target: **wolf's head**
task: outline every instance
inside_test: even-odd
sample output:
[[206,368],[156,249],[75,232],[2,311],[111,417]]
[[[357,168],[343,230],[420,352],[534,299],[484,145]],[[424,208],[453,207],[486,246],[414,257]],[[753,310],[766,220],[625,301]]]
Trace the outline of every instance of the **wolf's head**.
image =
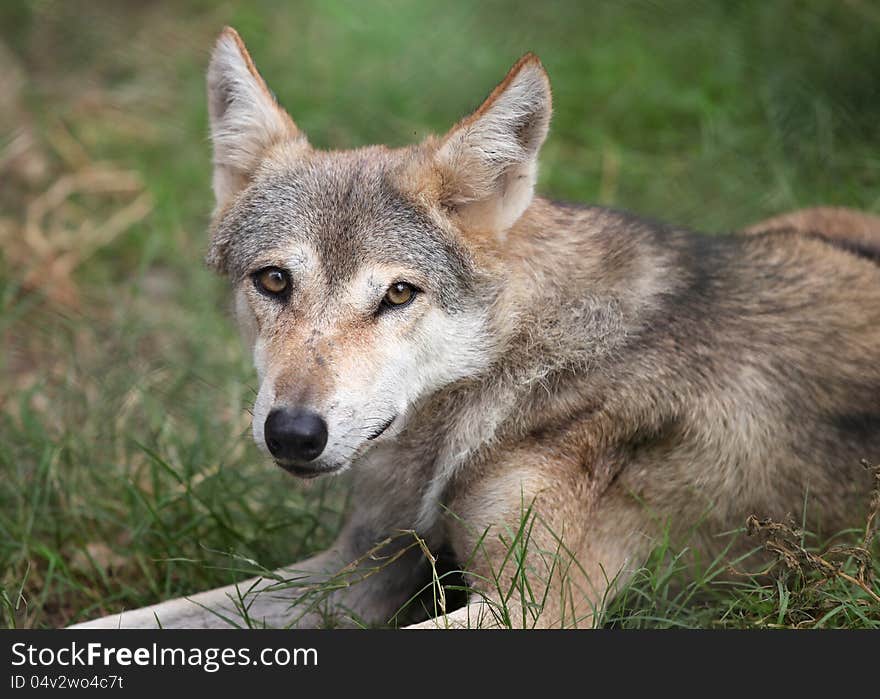
[[305,477],[342,471],[374,444],[401,432],[416,403],[447,385],[478,374],[494,361],[503,341],[504,324],[493,320],[503,269],[497,263],[506,233],[532,201],[538,152],[547,134],[552,99],[546,74],[538,59],[528,54],[517,63],[479,109],[443,136],[396,151],[379,146],[350,151],[317,151],[273,97],[236,32],[226,28],[217,41],[208,72],[208,99],[214,154],[213,188],[217,198],[208,263],[229,276],[234,286],[236,315],[253,351],[260,384],[253,417],[253,438],[289,471]]

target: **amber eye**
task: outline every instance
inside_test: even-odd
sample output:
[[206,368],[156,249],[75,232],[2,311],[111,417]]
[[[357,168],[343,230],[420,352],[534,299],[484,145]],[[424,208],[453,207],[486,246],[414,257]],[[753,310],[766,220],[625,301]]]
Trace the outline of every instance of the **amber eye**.
[[269,267],[259,271],[254,274],[254,282],[258,289],[264,293],[273,296],[279,296],[284,294],[289,289],[290,283],[288,272],[276,267]]
[[383,299],[382,303],[387,307],[400,307],[410,303],[416,294],[416,288],[405,282],[398,282],[389,287]]

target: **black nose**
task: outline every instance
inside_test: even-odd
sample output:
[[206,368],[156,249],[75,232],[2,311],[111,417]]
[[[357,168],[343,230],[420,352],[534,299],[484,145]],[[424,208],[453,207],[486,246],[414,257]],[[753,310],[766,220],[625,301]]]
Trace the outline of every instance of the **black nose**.
[[275,409],[270,412],[266,420],[264,429],[266,445],[273,456],[279,459],[306,462],[314,460],[322,453],[328,438],[327,426],[324,420],[315,413],[303,410]]

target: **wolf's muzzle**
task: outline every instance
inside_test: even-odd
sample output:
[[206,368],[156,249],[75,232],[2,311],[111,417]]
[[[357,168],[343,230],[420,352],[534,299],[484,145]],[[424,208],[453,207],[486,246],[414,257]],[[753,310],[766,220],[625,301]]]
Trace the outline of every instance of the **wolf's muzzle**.
[[266,419],[264,432],[266,444],[270,452],[276,459],[301,463],[313,461],[322,453],[326,445],[328,437],[327,425],[322,417],[312,411],[282,408],[271,411]]

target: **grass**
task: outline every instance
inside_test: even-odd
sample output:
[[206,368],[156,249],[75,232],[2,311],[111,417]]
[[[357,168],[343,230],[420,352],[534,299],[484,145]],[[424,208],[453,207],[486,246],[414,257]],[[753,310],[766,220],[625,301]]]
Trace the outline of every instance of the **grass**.
[[[870,496],[865,528],[841,532],[830,541],[822,542],[793,522],[776,522],[751,516],[742,530],[725,534],[729,543],[721,554],[702,565],[698,556],[665,540],[655,549],[649,561],[619,593],[602,618],[603,625],[620,628],[841,628],[880,629],[880,587],[877,583],[880,567],[877,536],[877,519],[880,514],[880,467],[873,467],[876,487]],[[743,553],[733,556],[736,542],[753,542]]]
[[[739,530],[718,534],[721,550],[712,560],[702,560],[701,551],[688,545],[689,535],[672,539],[668,528],[645,564],[636,570],[631,579],[610,580],[617,592],[578,617],[571,602],[578,598],[571,575],[581,565],[552,530],[547,530],[558,544],[549,550],[536,546],[535,531],[549,526],[524,502],[517,530],[483,533],[461,572],[464,580],[483,591],[471,597],[487,604],[492,621],[501,628],[532,628],[552,594],[562,595],[557,606],[565,615],[552,625],[564,628],[710,628],[731,629],[754,628],[843,628],[880,629],[880,541],[877,536],[880,525],[880,467],[862,462],[874,475],[874,488],[866,498],[867,512],[864,527],[843,531],[825,543],[793,521],[781,522],[751,516]],[[507,550],[506,558],[490,568],[488,575],[477,577],[468,572],[472,561],[482,557],[488,536],[498,536]],[[437,609],[448,610],[440,585],[446,584],[451,591],[466,590],[457,576],[437,577],[430,584],[435,604],[425,610],[437,617]],[[809,503],[805,501],[803,520]]]
[[[552,76],[555,100],[554,128],[543,154],[540,189],[554,197],[613,205],[711,232],[734,228],[784,210],[822,202],[880,211],[880,41],[880,11],[866,0],[799,2],[522,2],[378,3],[310,2],[69,3],[13,0],[0,5],[0,543],[0,623],[7,626],[52,627],[230,582],[258,565],[271,569],[328,545],[339,526],[347,495],[341,483],[321,483],[307,490],[262,461],[248,435],[255,378],[230,321],[224,284],[202,266],[211,200],[203,73],[210,45],[223,23],[237,26],[272,87],[316,146],[341,148],[376,142],[403,144],[444,129],[473,107],[526,49],[538,52]],[[821,587],[818,607],[794,575],[776,582],[721,583],[714,572],[728,561],[694,570],[672,546],[662,549],[612,607],[605,622],[614,626],[877,626],[862,604],[864,593],[838,577]]]

